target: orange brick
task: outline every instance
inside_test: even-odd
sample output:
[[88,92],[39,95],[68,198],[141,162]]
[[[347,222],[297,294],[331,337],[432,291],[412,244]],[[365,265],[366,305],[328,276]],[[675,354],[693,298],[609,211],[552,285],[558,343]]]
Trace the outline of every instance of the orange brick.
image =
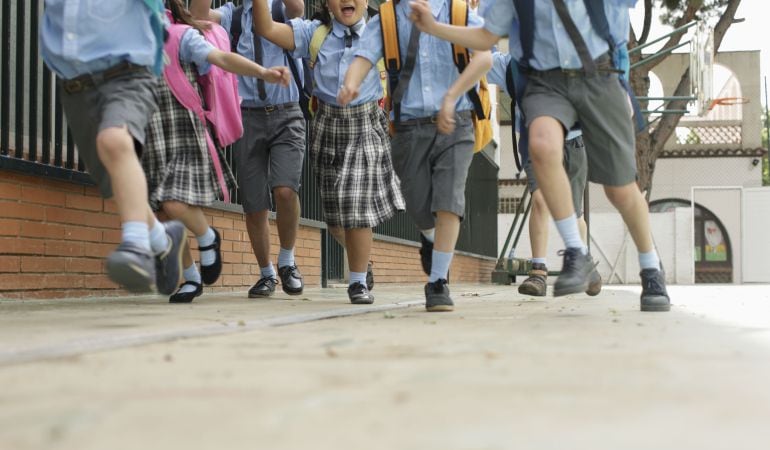
[[64,238],[64,227],[60,225],[44,223],[45,222],[34,222],[30,221],[21,223],[19,232],[19,236],[44,238],[60,240]]
[[213,226],[221,231],[226,230],[233,230],[233,220],[228,218],[218,217],[213,217]]
[[2,182],[0,185],[0,198],[5,199],[9,199],[16,200],[20,199],[21,193],[20,185],[15,183],[10,183]]
[[118,289],[119,287],[114,283],[105,275],[83,275],[83,286],[88,289]]
[[95,211],[101,212],[103,209],[103,201],[101,197],[88,196],[73,194],[66,194],[66,207],[80,210]]
[[45,247],[44,245],[45,241],[36,239],[20,238],[0,238],[0,253],[7,254],[36,254],[43,255]]
[[109,213],[117,214],[118,212],[117,206],[114,200],[109,200],[105,199],[103,202],[103,211]]
[[241,241],[243,238],[243,232],[238,231],[224,230],[223,233],[223,239],[229,241]]
[[21,257],[21,268],[22,272],[32,272],[36,273],[45,272],[63,272],[65,268],[64,258],[58,257],[49,257],[27,256]]
[[20,256],[0,256],[0,272],[20,272]]
[[109,255],[116,247],[115,245],[111,244],[105,244],[86,242],[84,245],[84,250],[82,256],[103,258]]
[[101,241],[107,243],[119,244],[122,240],[122,230],[103,230]]
[[97,242],[102,241],[102,234],[109,231],[104,231],[90,227],[66,226],[65,229],[65,240]]
[[66,208],[50,207],[45,207],[45,214],[46,220],[50,222],[79,225],[87,224],[90,226],[101,228],[118,228],[120,224],[119,216],[110,214],[80,211]]
[[59,192],[49,189],[31,186],[22,186],[22,199],[26,202],[39,204],[60,206],[65,204],[65,195],[63,192]]
[[45,253],[46,255],[75,256],[84,256],[84,244],[81,242],[59,241],[47,241],[45,244]]
[[13,219],[0,219],[0,236],[18,236],[20,228],[20,221]]
[[84,287],[84,279],[82,275],[62,274],[46,274],[44,280],[44,284],[47,289],[64,288],[71,289]]
[[65,265],[65,271],[71,273],[102,273],[105,263],[103,259],[81,258],[67,258]]
[[0,210],[5,218],[16,218],[34,220],[43,220],[45,216],[43,207],[40,206],[10,201],[0,201]]
[[43,275],[33,274],[0,274],[0,290],[19,290],[40,289],[43,279]]
[[222,255],[222,261],[225,263],[239,263],[243,262],[242,256],[241,255],[243,254],[231,252],[223,252]]

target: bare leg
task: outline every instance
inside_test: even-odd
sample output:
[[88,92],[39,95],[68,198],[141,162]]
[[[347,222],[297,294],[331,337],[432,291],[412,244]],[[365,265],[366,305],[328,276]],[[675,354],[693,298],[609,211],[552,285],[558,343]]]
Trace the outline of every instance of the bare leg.
[[354,229],[348,229],[344,230],[344,240],[349,262],[349,267],[351,272],[366,272],[369,260],[372,242],[372,228],[356,228]]
[[120,128],[114,127],[102,130],[96,137],[97,150],[100,159],[110,177],[113,194],[113,198],[116,203],[121,222],[133,221],[140,222],[146,222],[151,227],[153,223],[150,219],[151,212],[147,202],[148,195],[145,175],[135,151],[134,142],[126,127]]
[[179,220],[196,236],[201,236],[207,231],[209,227],[202,209],[196,206],[191,206],[181,202],[175,201],[167,201],[162,203],[162,207],[167,216],[172,219]]
[[635,182],[624,186],[604,186],[605,193],[610,201],[620,213],[634,241],[639,253],[646,253],[653,250],[648,206],[637,186]]
[[246,213],[246,225],[253,251],[258,261],[259,267],[267,267],[270,263],[270,241],[268,215],[268,210]]
[[549,221],[550,217],[547,205],[539,188],[532,193],[532,207],[530,211],[529,226],[529,232],[532,254],[532,258],[545,258],[547,254],[547,248],[549,228]]
[[295,246],[300,214],[300,206],[298,194],[290,188],[279,186],[274,189],[273,193],[276,204],[277,213],[276,214],[276,220],[280,244],[283,249],[293,249]]

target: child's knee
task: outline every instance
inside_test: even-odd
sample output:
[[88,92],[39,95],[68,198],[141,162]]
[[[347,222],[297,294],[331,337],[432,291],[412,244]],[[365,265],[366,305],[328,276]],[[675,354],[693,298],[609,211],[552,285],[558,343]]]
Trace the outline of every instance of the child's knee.
[[112,127],[103,130],[98,133],[96,137],[97,150],[102,158],[109,158],[121,156],[125,154],[134,152],[133,139],[125,128]]
[[296,199],[297,195],[295,191],[288,187],[282,186],[274,188],[273,193],[275,201],[280,204],[284,204],[292,202]]

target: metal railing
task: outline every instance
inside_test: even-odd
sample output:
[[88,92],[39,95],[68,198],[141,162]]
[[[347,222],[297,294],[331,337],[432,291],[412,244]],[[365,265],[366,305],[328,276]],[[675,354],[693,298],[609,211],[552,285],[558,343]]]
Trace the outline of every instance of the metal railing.
[[[88,185],[93,184],[77,154],[77,150],[70,133],[60,103],[54,75],[43,63],[39,55],[38,28],[44,4],[44,0],[28,0],[23,2],[3,1],[0,10],[0,168],[65,180]],[[494,257],[496,253],[497,166],[485,155],[479,153],[474,159],[467,185],[467,209],[457,248],[462,251]],[[312,171],[305,157],[300,195],[303,217],[323,228],[323,221],[320,198]],[[328,233],[324,233],[324,277],[331,280],[343,278],[344,274],[343,251]],[[419,241],[417,229],[405,213],[400,213],[374,230],[378,234],[411,241]],[[230,210],[240,203],[238,192],[231,192],[232,205],[227,205]],[[232,148],[224,149],[227,161],[234,167]],[[311,15],[316,3],[307,1],[307,11]],[[214,7],[224,4],[223,0],[213,0]]]

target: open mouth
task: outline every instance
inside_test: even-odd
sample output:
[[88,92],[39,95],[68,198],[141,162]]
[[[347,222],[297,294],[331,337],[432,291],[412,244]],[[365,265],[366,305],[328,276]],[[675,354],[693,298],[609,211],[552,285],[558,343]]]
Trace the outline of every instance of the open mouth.
[[343,6],[341,9],[342,14],[347,17],[351,17],[355,14],[356,8],[353,6]]

